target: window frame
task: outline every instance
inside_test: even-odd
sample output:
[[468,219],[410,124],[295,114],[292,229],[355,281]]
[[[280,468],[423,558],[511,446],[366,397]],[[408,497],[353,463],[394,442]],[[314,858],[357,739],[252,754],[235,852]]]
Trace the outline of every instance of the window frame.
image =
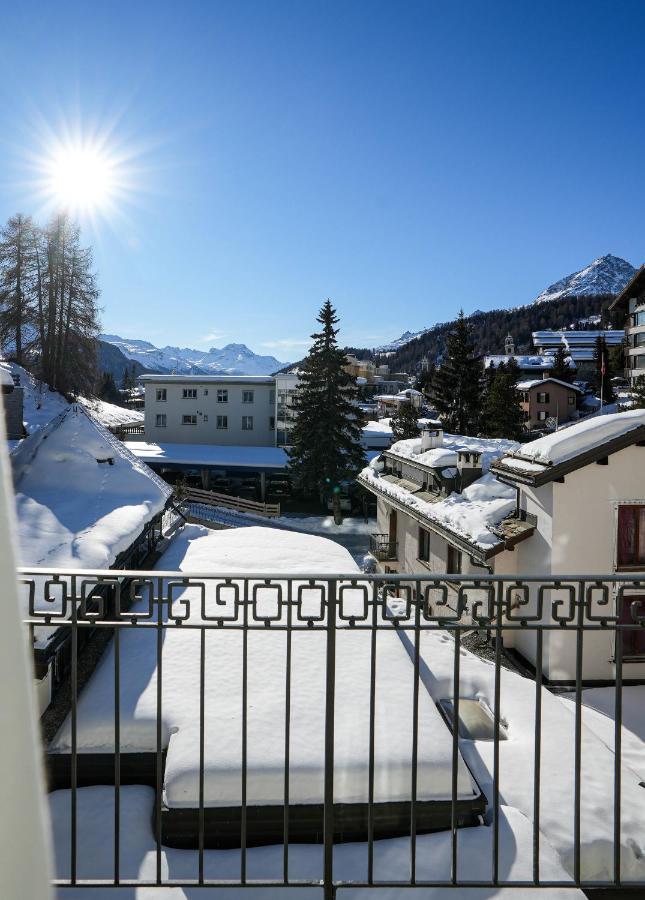
[[182,425],[197,426],[197,414],[182,414]]
[[626,563],[621,561],[620,545],[621,533],[621,512],[628,510],[635,512],[634,549],[634,554],[637,558],[639,550],[641,523],[641,518],[643,518],[643,529],[645,532],[645,502],[641,503],[620,503],[617,509],[616,524],[616,571],[636,571],[645,570],[645,551],[641,561]]
[[197,399],[197,388],[182,388],[182,399]]
[[431,555],[431,532],[419,525],[418,531],[417,546],[417,559],[421,562],[428,564],[430,563]]
[[156,402],[167,402],[167,388],[156,388]]
[[[242,431],[253,431],[254,429],[253,415],[242,416]],[[250,421],[250,426],[246,423]]]
[[157,413],[155,421],[155,427],[159,428],[163,428],[167,427],[167,413]]
[[[448,543],[446,562],[446,574],[453,575],[460,575],[464,573],[462,571],[463,567],[463,555],[461,550]],[[453,561],[456,555],[456,563]]]
[[216,430],[228,430],[228,415],[218,415],[216,421]]
[[254,389],[244,389],[242,392],[242,404],[254,404]]
[[217,403],[228,403],[228,389],[223,388],[221,389],[217,389],[217,393],[216,398]]

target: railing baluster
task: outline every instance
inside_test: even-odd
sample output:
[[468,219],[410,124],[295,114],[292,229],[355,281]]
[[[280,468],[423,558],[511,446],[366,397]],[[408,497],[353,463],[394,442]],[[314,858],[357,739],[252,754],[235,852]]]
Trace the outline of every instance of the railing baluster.
[[540,808],[541,750],[542,706],[542,677],[543,655],[543,631],[538,627],[536,634],[535,698],[534,741],[534,782],[533,805],[533,880],[535,885],[539,884],[540,878]]
[[615,662],[616,684],[615,703],[614,760],[614,833],[613,838],[614,848],[614,882],[617,887],[621,885],[621,802],[622,780],[622,690],[623,668],[623,631],[617,621],[615,628]]
[[73,886],[77,881],[77,789],[78,781],[77,758],[77,705],[78,683],[78,623],[76,595],[76,578],[72,576],[70,585],[71,601],[71,735],[71,864],[70,881]]
[[497,885],[499,881],[499,795],[500,767],[499,758],[500,722],[501,665],[502,629],[502,617],[503,581],[497,583],[495,611],[495,622],[494,626],[495,640],[495,670],[494,693],[494,724],[493,779],[493,884]]
[[114,739],[115,743],[114,766],[114,872],[114,884],[118,886],[120,879],[120,788],[121,770],[120,747],[120,628],[117,620],[114,631]]
[[334,750],[335,728],[335,662],[337,583],[336,579],[329,579],[327,586],[326,664],[325,713],[324,796],[324,867],[323,878],[324,900],[333,900],[335,892],[333,880],[334,805]]
[[200,629],[200,677],[199,726],[199,791],[198,834],[198,879],[201,886],[204,881],[204,855],[205,833],[204,784],[205,746],[205,641],[206,631],[204,625]]
[[242,767],[241,780],[241,857],[240,861],[241,871],[240,877],[242,885],[246,883],[247,853],[247,747],[248,661],[248,604],[249,600],[248,587],[248,581],[245,579],[243,595],[243,620],[242,643],[242,734],[241,761]]
[[[162,771],[162,722],[161,718],[162,710],[162,664],[164,595],[163,578],[156,579],[157,591],[156,665],[157,678],[156,689],[156,761],[155,830],[156,852],[156,883],[159,887],[162,882],[161,869],[162,854],[161,831]],[[150,582],[149,589],[154,591],[154,582]],[[154,594],[152,600],[154,610]]]
[[374,789],[375,767],[375,712],[376,690],[376,659],[378,612],[379,606],[378,599],[378,585],[375,581],[372,586],[372,617],[370,633],[370,695],[369,718],[368,785],[368,849],[367,880],[369,885],[373,884],[374,866]]
[[576,885],[580,885],[580,872],[581,868],[580,855],[581,829],[580,821],[581,803],[581,768],[582,698],[583,637],[585,583],[579,581],[577,595],[576,626],[576,663],[575,712],[574,763],[574,880]]
[[290,769],[290,723],[291,701],[291,666],[292,644],[292,596],[293,584],[290,578],[287,584],[287,612],[285,690],[285,728],[284,799],[283,822],[283,880],[286,885],[289,879],[288,875],[289,867],[289,835]]
[[411,780],[410,838],[410,882],[413,886],[416,882],[417,827],[417,798],[418,776],[418,730],[419,696],[420,646],[420,623],[421,605],[417,594],[414,601],[414,661],[413,684],[413,702]]
[[454,633],[453,693],[452,759],[451,784],[451,883],[456,886],[458,879],[458,832],[457,802],[458,784],[459,743],[459,710],[461,629],[457,623]]

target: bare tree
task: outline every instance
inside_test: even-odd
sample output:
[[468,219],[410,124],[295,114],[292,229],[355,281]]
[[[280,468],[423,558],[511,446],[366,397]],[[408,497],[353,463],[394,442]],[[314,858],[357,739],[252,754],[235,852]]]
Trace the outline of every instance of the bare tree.
[[0,232],[0,339],[3,351],[20,363],[24,362],[24,354],[34,342],[35,292],[36,270],[35,266],[34,243],[35,228],[32,221],[29,217],[19,214],[10,218]]

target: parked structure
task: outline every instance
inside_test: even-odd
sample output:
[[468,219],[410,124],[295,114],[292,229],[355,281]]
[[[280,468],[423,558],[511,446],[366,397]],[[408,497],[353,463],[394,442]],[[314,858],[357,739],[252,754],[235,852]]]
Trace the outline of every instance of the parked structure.
[[527,429],[531,430],[551,428],[553,430],[560,425],[577,419],[579,415],[577,407],[578,399],[583,396],[582,389],[555,378],[543,378],[517,382],[517,389],[520,394],[520,404],[523,410]]
[[645,375],[645,265],[642,265],[636,272],[630,281],[610,306],[610,310],[620,313],[625,316],[625,341],[626,345],[625,360],[625,377],[633,383],[639,375]]
[[[505,576],[562,575],[562,590],[542,592],[529,586],[509,593],[507,615],[510,621],[515,610],[536,615],[536,621],[548,621],[554,601],[568,620],[582,614],[585,622],[631,621],[632,604],[645,604],[645,590],[604,589],[579,598],[577,583],[565,577],[579,573],[645,573],[645,411],[637,410],[578,422],[562,430],[524,445],[442,435],[441,431],[425,432],[421,439],[399,442],[361,473],[360,482],[377,497],[378,533],[373,536],[371,551],[379,570],[414,574],[425,567],[434,573],[461,574],[470,586],[478,573],[492,572]],[[586,634],[580,676],[590,682],[610,681],[615,677],[617,652],[613,633],[600,627]],[[575,634],[551,630],[543,634],[542,670],[546,679],[555,682],[576,681]],[[645,678],[645,631],[627,632],[620,649],[623,680],[634,681]],[[504,641],[531,665],[538,664],[536,640],[510,630]],[[446,611],[454,613],[460,600],[457,586],[447,585]],[[472,599],[481,599],[474,589],[462,614],[472,615]]]

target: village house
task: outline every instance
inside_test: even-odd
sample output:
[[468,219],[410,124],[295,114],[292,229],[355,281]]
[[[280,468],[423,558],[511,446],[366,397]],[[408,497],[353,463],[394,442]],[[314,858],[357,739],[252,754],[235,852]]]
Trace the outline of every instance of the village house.
[[[645,411],[638,410],[582,421],[523,445],[443,435],[440,430],[425,431],[421,438],[395,444],[362,472],[358,480],[377,497],[377,532],[372,536],[371,551],[378,571],[414,574],[425,569],[436,574],[463,574],[467,579],[486,572],[510,576],[564,576],[578,573],[645,572]],[[553,683],[572,683],[576,676],[575,633],[553,630],[543,634],[543,676]],[[606,682],[615,679],[615,640],[611,629],[586,632],[581,674],[585,682]],[[645,639],[640,631],[624,639],[622,677],[627,682],[645,678]],[[589,598],[589,603],[605,600],[589,613],[628,621],[639,591],[623,591],[615,584],[612,597]],[[551,600],[570,599],[569,587],[560,592],[550,591],[540,600],[533,588],[517,591],[515,609],[530,611],[550,622]],[[536,635],[509,630],[504,644],[530,665],[536,664]],[[449,586],[456,602],[455,584]]]
[[639,375],[645,375],[645,264],[637,270],[632,278],[610,306],[611,311],[625,315],[625,377],[633,383]]
[[579,416],[577,407],[578,399],[582,397],[583,393],[581,389],[573,385],[555,378],[548,377],[543,379],[532,379],[518,382],[516,386],[520,396],[520,405],[522,409],[527,429],[532,430],[544,430],[550,426],[554,428],[565,423],[576,420]]

